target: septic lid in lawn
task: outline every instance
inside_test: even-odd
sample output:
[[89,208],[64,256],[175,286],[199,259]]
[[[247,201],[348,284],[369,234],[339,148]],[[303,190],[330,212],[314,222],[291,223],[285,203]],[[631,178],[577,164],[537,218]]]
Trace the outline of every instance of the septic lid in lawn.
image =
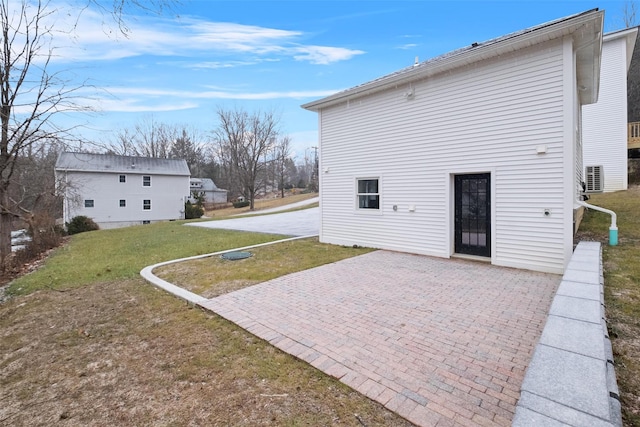
[[243,252],[238,251],[234,252],[230,252],[222,254],[221,257],[222,259],[231,260],[238,260],[247,258],[252,256],[253,255],[249,252]]

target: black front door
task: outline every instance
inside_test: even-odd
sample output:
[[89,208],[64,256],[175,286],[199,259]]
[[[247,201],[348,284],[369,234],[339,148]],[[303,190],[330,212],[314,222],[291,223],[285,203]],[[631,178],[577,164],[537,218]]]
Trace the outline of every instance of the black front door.
[[491,253],[490,184],[490,174],[455,175],[455,253],[490,257]]

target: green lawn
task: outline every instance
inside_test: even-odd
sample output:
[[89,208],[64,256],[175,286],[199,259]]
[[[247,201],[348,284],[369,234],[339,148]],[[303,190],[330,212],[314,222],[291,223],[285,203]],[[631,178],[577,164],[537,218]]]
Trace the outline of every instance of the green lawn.
[[59,290],[106,281],[134,278],[138,276],[141,269],[149,265],[168,260],[213,252],[282,239],[284,236],[183,226],[186,221],[175,221],[107,230],[93,231],[72,236],[69,243],[55,251],[42,268],[33,273],[20,278],[10,285],[8,292],[11,295],[27,294],[39,289],[50,288]]

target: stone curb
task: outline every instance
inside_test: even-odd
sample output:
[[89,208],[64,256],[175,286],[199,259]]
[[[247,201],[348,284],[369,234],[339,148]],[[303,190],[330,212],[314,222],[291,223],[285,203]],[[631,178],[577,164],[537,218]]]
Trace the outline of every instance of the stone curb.
[[601,244],[597,242],[580,242],[576,247],[551,306],[545,327],[525,375],[512,426],[516,427],[565,426],[622,427],[621,409],[613,362],[613,356],[604,315],[604,284],[602,264]]
[[246,250],[250,249],[284,242],[313,237],[317,237],[317,235],[309,235],[307,236],[300,236],[254,245],[220,251],[212,253],[177,259],[158,263],[144,268],[140,271],[140,275],[146,280],[155,286],[168,292],[192,304],[199,304],[208,300],[208,299],[166,281],[152,274],[154,269],[162,266],[185,261],[199,259],[219,255],[230,252]]

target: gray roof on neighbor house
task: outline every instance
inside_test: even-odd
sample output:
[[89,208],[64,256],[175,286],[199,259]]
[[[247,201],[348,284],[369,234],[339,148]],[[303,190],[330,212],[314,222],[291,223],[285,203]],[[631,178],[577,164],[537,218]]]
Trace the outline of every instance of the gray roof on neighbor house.
[[115,155],[111,154],[99,154],[83,153],[65,152],[60,154],[55,167],[56,171],[74,171],[101,172],[145,174],[190,176],[190,171],[185,160],[181,159],[170,159]]
[[199,183],[199,188],[203,191],[228,191],[223,189],[218,188],[212,179],[208,178],[193,178],[193,176],[190,180],[191,186],[193,188],[197,188]]
[[588,103],[596,102],[599,88],[600,58],[604,12],[596,9],[565,17],[483,42],[476,43],[410,66],[379,78],[342,91],[324,98],[304,104],[300,107],[314,111],[361,96],[371,94],[413,81],[428,78],[460,67],[471,66],[479,61],[495,57],[542,42],[567,36],[573,36],[575,46],[581,46],[577,50],[577,74],[578,86],[583,87],[580,96]]

